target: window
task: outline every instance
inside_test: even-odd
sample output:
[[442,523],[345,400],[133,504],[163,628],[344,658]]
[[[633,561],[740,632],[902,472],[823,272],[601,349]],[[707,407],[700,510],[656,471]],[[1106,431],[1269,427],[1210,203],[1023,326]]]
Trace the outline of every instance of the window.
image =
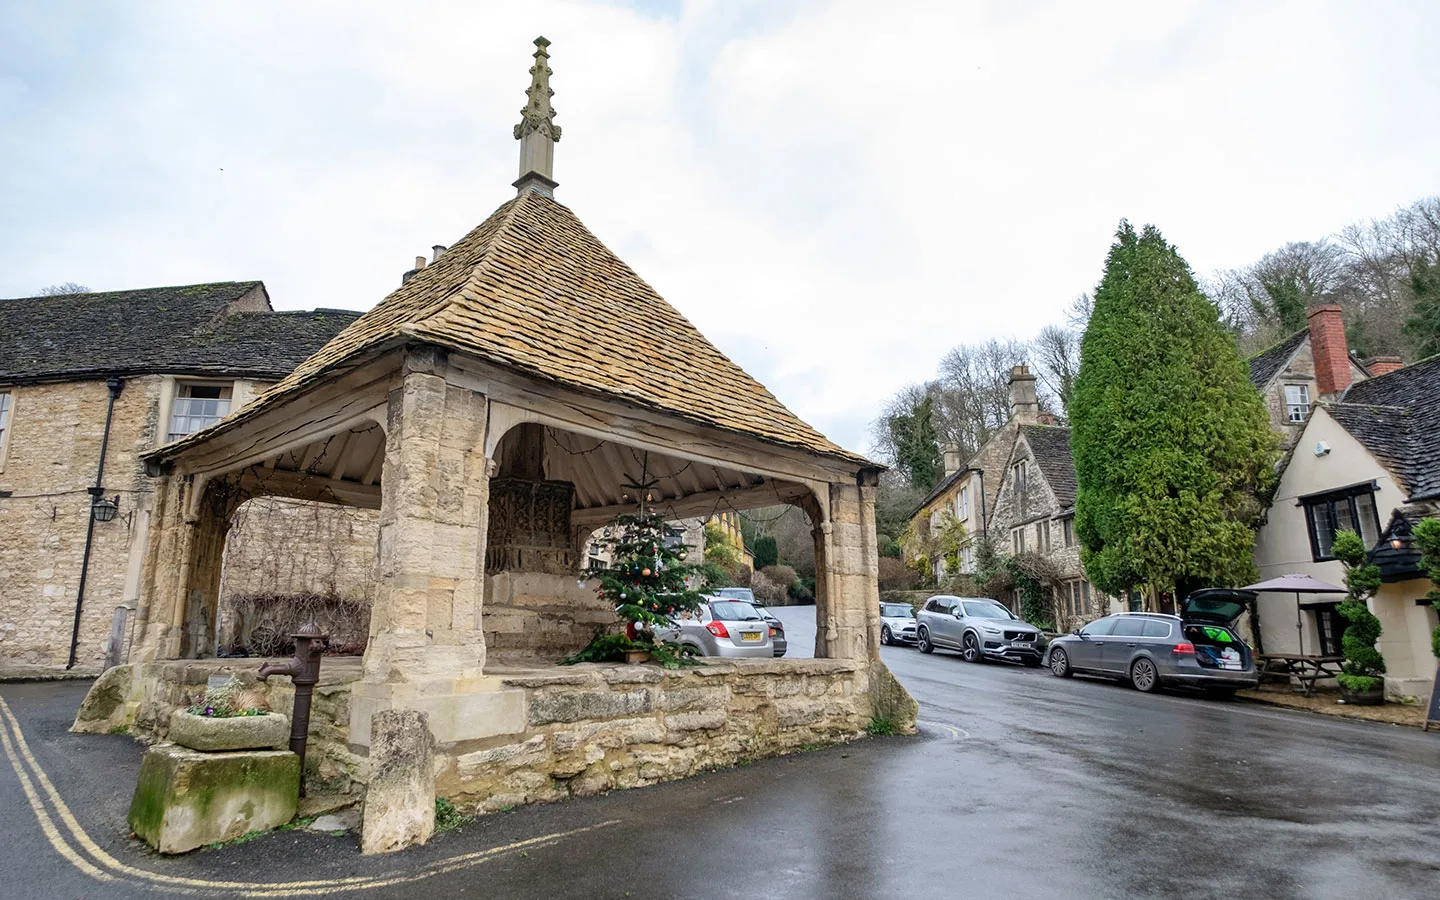
[[1012,552],[1017,554],[1025,551],[1026,542],[1025,539],[1025,529],[1021,527],[1012,530]]
[[1137,637],[1143,635],[1145,622],[1144,618],[1132,617],[1123,617],[1118,619],[1111,634],[1118,637]]
[[963,485],[958,492],[956,503],[956,515],[962,522],[968,519],[969,515],[969,500],[968,485]]
[[1316,630],[1318,637],[1320,655],[1342,656],[1341,638],[1349,622],[1338,613],[1338,604],[1324,604],[1313,608],[1316,620]]
[[968,544],[960,548],[959,555],[959,570],[963,573],[972,573],[974,570],[974,547]]
[[1061,527],[1063,539],[1063,547],[1068,548],[1073,547],[1075,542],[1073,517],[1066,517],[1061,520]]
[[1284,388],[1287,420],[1291,423],[1302,423],[1308,414],[1310,409],[1308,386],[1303,384],[1286,384]]
[[1163,620],[1153,619],[1145,621],[1143,636],[1153,638],[1168,638],[1171,633],[1171,624]]
[[1098,620],[1087,625],[1080,629],[1081,633],[1087,636],[1100,636],[1109,635],[1116,624],[1118,620],[1114,617],[1107,617]]
[[0,392],[0,450],[3,450],[5,443],[5,437],[8,431],[8,424],[11,402],[11,394],[8,392]]
[[1050,524],[1048,520],[1037,523],[1037,543],[1041,552],[1048,553],[1051,548]]
[[945,614],[949,613],[953,604],[959,602],[953,597],[935,597],[928,601],[925,608],[927,611]]
[[231,385],[182,383],[177,385],[176,395],[173,401],[167,439],[173,441],[213,424],[229,414],[232,392]]
[[1300,503],[1305,509],[1310,536],[1314,561],[1334,559],[1331,550],[1336,533],[1342,530],[1354,531],[1360,534],[1367,547],[1373,546],[1379,539],[1380,527],[1374,498],[1375,488],[1373,481],[1331,492],[1301,498]]
[[1028,490],[1026,464],[1023,459],[1012,466],[1012,484],[1017,498],[1022,504],[1026,497]]

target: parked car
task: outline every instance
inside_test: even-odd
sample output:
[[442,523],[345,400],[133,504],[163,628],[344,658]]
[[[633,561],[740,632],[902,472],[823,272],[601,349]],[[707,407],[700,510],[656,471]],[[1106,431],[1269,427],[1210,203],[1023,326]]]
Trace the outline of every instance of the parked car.
[[756,601],[752,589],[747,587],[725,587],[716,589],[713,594],[716,598],[739,600],[754,604]]
[[979,663],[987,659],[1019,661],[1030,667],[1039,667],[1042,659],[1043,634],[1040,629],[1019,619],[1008,608],[990,598],[965,598],[948,595],[938,595],[929,599],[917,615],[917,645],[922,653],[931,653],[938,648],[957,650],[967,661]]
[[655,628],[655,634],[658,639],[680,643],[682,652],[706,656],[734,658],[769,658],[775,655],[770,625],[751,604],[734,600],[711,599],[701,604],[692,617],[675,619],[669,627]]
[[1252,592],[1223,589],[1206,589],[1194,592],[1180,604],[1180,615],[1149,613],[1122,613],[1104,617],[1050,643],[1045,661],[1054,676],[1065,677],[1078,673],[1108,676],[1132,683],[1139,691],[1150,692],[1167,683],[1199,687],[1218,695],[1231,695],[1239,688],[1253,688],[1259,683],[1252,652],[1233,627],[1236,619],[1256,597]]
[[774,647],[774,657],[784,656],[788,648],[788,643],[785,636],[784,625],[782,621],[776,617],[759,601],[750,603],[761,615],[771,627],[771,636]]
[[914,608],[909,603],[887,603],[881,602],[879,606],[881,625],[880,641],[882,645],[905,644],[915,644],[917,639],[917,626]]

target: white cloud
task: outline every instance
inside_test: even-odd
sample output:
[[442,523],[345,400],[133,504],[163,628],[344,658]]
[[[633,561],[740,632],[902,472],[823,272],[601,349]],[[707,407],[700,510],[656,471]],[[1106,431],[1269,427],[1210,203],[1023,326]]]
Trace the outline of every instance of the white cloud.
[[107,12],[48,7],[0,27],[0,191],[0,296],[18,296],[66,279],[103,289],[262,277],[279,307],[369,307],[391,289],[414,255],[459,237],[509,196],[518,152],[509,132],[523,101],[530,37],[548,36],[563,138],[555,157],[560,199],[710,336],[801,415],[848,447],[863,448],[865,422],[900,383],[927,377],[946,348],[961,341],[1033,333],[1096,280],[1117,219],[1157,223],[1200,272],[1243,264],[1286,240],[1311,238],[1440,188],[1439,125],[1425,113],[1440,66],[1422,42],[1440,23],[1429,5],[1239,4],[860,3],[690,3],[663,13],[551,0],[526,4],[122,4]]

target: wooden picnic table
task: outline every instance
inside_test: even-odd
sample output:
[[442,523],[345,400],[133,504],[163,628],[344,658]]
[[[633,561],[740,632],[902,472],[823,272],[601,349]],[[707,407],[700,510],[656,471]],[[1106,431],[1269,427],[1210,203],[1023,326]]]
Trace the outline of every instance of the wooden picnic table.
[[1321,678],[1332,677],[1340,673],[1343,657],[1332,655],[1286,654],[1259,654],[1256,658],[1260,661],[1259,676],[1263,681],[1265,674],[1283,674],[1289,677],[1293,676],[1301,685],[1300,692],[1308,697],[1312,692],[1315,682]]

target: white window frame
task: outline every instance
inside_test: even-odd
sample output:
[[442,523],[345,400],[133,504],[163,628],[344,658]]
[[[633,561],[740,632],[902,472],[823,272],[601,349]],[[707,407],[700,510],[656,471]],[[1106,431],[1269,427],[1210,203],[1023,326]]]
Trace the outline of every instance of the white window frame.
[[[1311,406],[1308,385],[1304,384],[1283,384],[1283,391],[1285,403],[1287,422],[1291,424],[1300,424],[1304,422],[1309,413]],[[1292,400],[1292,390],[1296,392],[1295,398]]]
[[13,391],[8,388],[0,389],[0,472],[3,472],[7,455],[9,436],[12,430],[11,421],[13,419],[14,399]]
[[1025,552],[1025,530],[1024,526],[1012,529],[1011,535],[1012,539],[1012,553],[1016,554]]
[[[234,381],[198,379],[177,379],[165,421],[166,429],[165,443],[178,440],[228,416],[234,408],[236,385]],[[186,396],[187,392],[196,387],[208,387],[219,388],[223,392],[228,391],[231,396],[219,398],[193,398]],[[203,401],[215,402],[217,415],[199,414],[190,411],[188,402],[195,399]],[[179,416],[184,416],[188,424],[197,419],[209,420],[203,424],[183,432],[175,430],[176,421]]]
[[957,516],[962,522],[968,520],[969,516],[969,499],[968,484],[961,486],[957,494],[956,503]]

